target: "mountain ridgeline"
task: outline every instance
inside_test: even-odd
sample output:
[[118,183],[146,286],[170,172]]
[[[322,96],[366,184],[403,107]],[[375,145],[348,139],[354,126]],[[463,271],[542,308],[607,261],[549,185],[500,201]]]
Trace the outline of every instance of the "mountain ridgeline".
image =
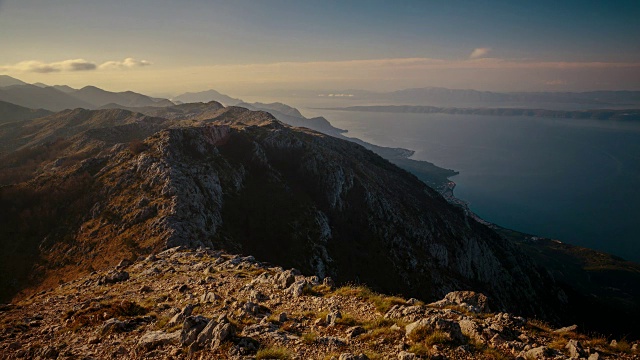
[[[8,123],[0,126],[3,160],[0,169],[0,209],[12,209],[1,217],[2,296],[6,299],[23,290],[23,295],[116,263],[123,258],[133,258],[174,246],[221,248],[286,267],[294,267],[309,275],[330,276],[340,283],[364,283],[379,291],[416,297],[428,301],[438,299],[450,291],[471,289],[488,294],[497,308],[539,317],[558,323],[577,322],[589,328],[601,327],[573,310],[586,303],[584,291],[571,287],[570,280],[556,281],[552,273],[532,260],[517,243],[474,220],[423,182],[363,146],[310,130],[286,126],[269,113],[213,103],[185,104],[161,108],[147,108],[146,115],[120,109],[96,110],[70,110],[37,119]],[[635,303],[614,310],[633,315]]]
[[[514,245],[502,240],[488,229],[465,217],[461,210],[448,204],[440,195],[413,176],[358,145],[306,130],[291,128],[275,120],[270,114],[212,104],[216,113],[203,120],[189,120],[188,126],[119,110],[86,111],[58,114],[37,122],[53,122],[60,117],[72,119],[73,128],[65,128],[66,136],[78,131],[58,158],[79,160],[42,170],[35,180],[3,189],[3,201],[19,201],[21,191],[36,191],[52,186],[63,189],[62,183],[77,178],[90,182],[90,192],[77,195],[93,205],[80,217],[66,220],[73,223],[57,242],[54,234],[48,234],[57,262],[70,257],[92,267],[108,260],[104,255],[128,249],[149,252],[180,245],[222,247],[321,276],[331,276],[342,282],[359,281],[387,291],[406,293],[426,298],[436,298],[455,288],[479,287],[493,295],[504,308],[518,308],[527,313],[545,312],[532,297],[546,291],[543,277],[517,253]],[[133,141],[130,127],[146,128],[150,123],[168,128],[155,133],[134,148],[120,145],[114,134],[127,134],[124,143]],[[107,123],[107,119],[116,119],[122,124]],[[21,205],[4,203],[3,208]],[[16,219],[5,218],[8,226]],[[24,122],[21,129],[30,129]],[[29,149],[38,144],[31,141]]]

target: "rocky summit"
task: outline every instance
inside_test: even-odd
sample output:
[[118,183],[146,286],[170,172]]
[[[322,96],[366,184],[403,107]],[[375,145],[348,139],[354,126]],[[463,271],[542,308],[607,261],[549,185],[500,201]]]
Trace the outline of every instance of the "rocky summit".
[[112,358],[155,359],[367,359],[638,359],[638,343],[582,335],[576,326],[553,328],[544,322],[495,311],[489,298],[479,293],[467,291],[449,293],[442,300],[427,304],[422,301],[377,293],[364,286],[336,286],[331,277],[304,276],[298,271],[256,261],[253,256],[243,256],[202,248],[198,249],[172,248],[134,261],[122,260],[117,266],[92,273],[0,308],[0,353],[7,359],[93,359]]

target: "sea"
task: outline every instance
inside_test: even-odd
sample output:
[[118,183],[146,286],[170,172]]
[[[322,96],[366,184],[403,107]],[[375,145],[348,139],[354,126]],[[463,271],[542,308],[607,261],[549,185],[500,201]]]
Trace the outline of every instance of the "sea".
[[383,146],[401,147],[415,151],[412,159],[429,161],[441,167],[456,170],[460,174],[450,178],[457,184],[454,195],[467,202],[471,210],[484,219],[504,227],[531,234],[604,251],[635,262],[640,262],[640,123],[523,117],[361,112],[301,108],[306,116],[324,116],[334,126],[348,131],[345,135]]

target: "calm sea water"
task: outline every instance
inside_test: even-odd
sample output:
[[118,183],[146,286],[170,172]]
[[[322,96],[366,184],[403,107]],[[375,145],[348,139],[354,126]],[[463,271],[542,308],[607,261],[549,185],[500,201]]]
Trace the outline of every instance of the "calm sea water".
[[346,135],[359,138],[377,145],[408,148],[416,151],[414,159],[430,161],[442,167],[458,170],[460,174],[452,178],[458,185],[455,190],[456,196],[469,202],[471,209],[483,218],[505,227],[605,251],[640,263],[640,124],[524,117],[501,117],[434,114],[400,114],[315,110],[307,109],[306,113],[312,115],[322,114],[335,126],[349,131]]

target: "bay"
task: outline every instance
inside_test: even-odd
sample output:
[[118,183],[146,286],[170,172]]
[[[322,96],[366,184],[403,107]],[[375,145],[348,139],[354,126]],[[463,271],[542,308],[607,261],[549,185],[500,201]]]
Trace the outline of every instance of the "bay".
[[459,171],[459,175],[451,178],[457,185],[454,195],[468,202],[471,209],[486,220],[508,228],[608,252],[640,263],[640,144],[640,124],[586,120],[434,114],[385,113],[306,109],[306,113],[317,112],[328,119],[333,126],[348,130],[347,136],[359,138],[377,145],[410,149],[415,151],[413,159],[430,161],[439,166]]

